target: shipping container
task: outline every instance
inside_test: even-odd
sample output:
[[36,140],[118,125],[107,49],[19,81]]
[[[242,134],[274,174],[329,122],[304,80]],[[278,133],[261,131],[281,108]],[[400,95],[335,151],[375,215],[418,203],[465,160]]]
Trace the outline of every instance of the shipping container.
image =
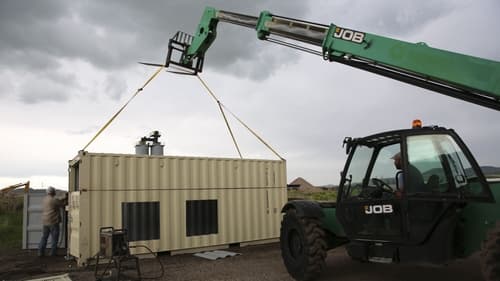
[[[145,245],[154,252],[168,252],[174,254],[228,247],[232,245],[245,245],[278,241],[281,216],[281,209],[287,201],[286,186],[286,162],[282,160],[267,160],[137,155],[92,153],[80,151],[78,155],[69,162],[69,254],[75,257],[79,265],[84,265],[99,252],[99,228],[104,227],[113,227],[117,229],[127,229],[130,245]],[[145,253],[146,249],[140,247],[131,249],[132,254]]]

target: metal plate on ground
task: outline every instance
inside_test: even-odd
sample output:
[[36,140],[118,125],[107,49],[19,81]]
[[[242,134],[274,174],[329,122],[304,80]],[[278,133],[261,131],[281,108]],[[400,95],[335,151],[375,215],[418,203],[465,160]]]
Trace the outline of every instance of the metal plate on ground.
[[227,251],[215,250],[214,251],[210,251],[199,253],[194,254],[194,256],[195,256],[211,260],[223,259],[224,258],[231,257],[239,255],[242,255],[239,253],[231,252]]
[[44,278],[30,279],[26,281],[72,281],[67,273],[65,274],[53,276],[43,277]]

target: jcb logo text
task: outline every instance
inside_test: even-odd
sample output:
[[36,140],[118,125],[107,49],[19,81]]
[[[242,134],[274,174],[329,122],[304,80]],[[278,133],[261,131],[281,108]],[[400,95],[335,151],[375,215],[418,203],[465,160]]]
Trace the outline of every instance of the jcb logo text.
[[365,215],[366,214],[384,214],[393,213],[393,206],[388,204],[384,204],[386,205],[372,205],[364,206]]
[[364,42],[365,33],[360,32],[342,28],[338,27],[337,26],[333,35],[335,39],[336,38],[337,38],[349,41],[360,44]]

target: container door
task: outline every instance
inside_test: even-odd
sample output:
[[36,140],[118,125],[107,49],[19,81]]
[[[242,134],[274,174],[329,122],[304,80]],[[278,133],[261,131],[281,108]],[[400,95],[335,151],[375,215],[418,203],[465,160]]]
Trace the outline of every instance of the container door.
[[[30,190],[30,192],[24,195],[23,222],[23,249],[37,249],[42,235],[42,201],[46,194],[45,190]],[[61,210],[61,215],[62,221],[60,225],[60,232],[58,246],[60,248],[66,248],[66,217],[63,210]],[[52,248],[50,236],[47,242],[47,248]]]
[[345,183],[340,194],[341,198],[337,205],[337,217],[341,222],[347,235],[351,239],[389,241],[400,241],[404,236],[404,212],[400,199],[396,195],[397,191],[396,177],[397,171],[391,157],[400,150],[400,143],[395,143],[390,145],[371,147],[363,145],[358,145],[351,157],[347,171]]

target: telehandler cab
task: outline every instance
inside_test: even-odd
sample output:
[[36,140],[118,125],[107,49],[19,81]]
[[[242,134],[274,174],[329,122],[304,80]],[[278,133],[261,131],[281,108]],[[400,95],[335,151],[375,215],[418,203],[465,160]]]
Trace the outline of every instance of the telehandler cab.
[[[325,265],[326,251],[344,244],[351,258],[361,261],[389,263],[410,262],[420,262],[442,264],[454,259],[467,257],[481,248],[481,265],[486,280],[499,280],[500,266],[500,209],[494,199],[500,197],[500,182],[488,182],[467,147],[453,130],[434,126],[386,132],[360,138],[345,138],[344,143],[348,156],[339,187],[337,202],[329,203],[306,201],[291,201],[282,209],[285,213],[281,228],[281,245],[283,260],[290,274],[298,280],[310,280],[319,275]],[[397,166],[395,157],[401,157],[401,166]]]

